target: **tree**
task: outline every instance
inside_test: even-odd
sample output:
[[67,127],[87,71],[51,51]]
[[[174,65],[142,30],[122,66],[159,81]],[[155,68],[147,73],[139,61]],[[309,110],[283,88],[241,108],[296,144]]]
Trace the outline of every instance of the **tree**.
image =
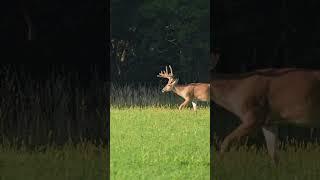
[[111,55],[111,65],[112,75],[111,79],[130,81],[137,79],[141,80],[154,81],[153,74],[159,71],[161,66],[170,64],[173,65],[176,73],[183,76],[185,80],[203,80],[208,78],[209,52],[209,36],[210,30],[209,5],[210,1],[206,0],[196,1],[174,0],[170,1],[157,0],[147,1],[133,1],[129,3],[123,0],[115,0],[111,2],[111,42],[112,46]]

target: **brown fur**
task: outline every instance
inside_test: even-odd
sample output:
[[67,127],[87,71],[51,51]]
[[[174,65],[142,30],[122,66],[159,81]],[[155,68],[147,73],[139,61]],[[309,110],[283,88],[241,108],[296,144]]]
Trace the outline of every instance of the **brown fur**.
[[163,93],[167,92],[171,92],[171,91],[184,98],[184,102],[179,106],[179,111],[189,103],[192,102],[193,108],[195,112],[196,110],[196,102],[199,101],[209,101],[210,99],[210,84],[208,83],[192,83],[185,85],[179,85],[178,83],[178,79],[174,77],[174,75],[171,67],[169,64],[169,68],[171,72],[169,73],[167,66],[165,71],[162,71],[156,76],[159,77],[168,79],[168,83],[166,85],[162,90]]
[[210,84],[208,83],[191,83],[186,85],[182,85],[176,84],[171,82],[172,84],[171,83],[170,85],[170,80],[167,85],[163,88],[163,92],[169,92],[171,91],[184,98],[184,102],[179,106],[179,110],[186,106],[191,102],[193,102],[193,108],[195,112],[196,110],[196,101],[209,101],[210,99]]
[[258,128],[263,128],[267,143],[269,153],[274,161],[277,162],[276,147],[278,128],[278,123],[288,123],[308,127],[320,127],[320,71],[314,70],[288,68],[286,69],[263,69],[248,73],[233,75],[218,75],[212,74],[212,79],[211,83],[210,96],[212,101],[238,116],[243,123],[225,138],[221,146],[221,154],[227,149],[230,143],[248,134]]

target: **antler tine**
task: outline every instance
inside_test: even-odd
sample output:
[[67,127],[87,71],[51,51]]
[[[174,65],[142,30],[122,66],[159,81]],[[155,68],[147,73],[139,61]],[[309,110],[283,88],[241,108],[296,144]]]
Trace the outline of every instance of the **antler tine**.
[[170,76],[173,76],[173,71],[171,65],[169,65],[170,71]]
[[168,79],[172,77],[173,76],[172,71],[172,69],[170,65],[169,66],[169,67],[171,71],[171,72],[169,75],[168,68],[166,65],[166,70],[164,71],[160,71],[160,72],[157,76],[157,77],[168,78]]
[[162,71],[156,76],[159,77],[163,77],[163,75]]

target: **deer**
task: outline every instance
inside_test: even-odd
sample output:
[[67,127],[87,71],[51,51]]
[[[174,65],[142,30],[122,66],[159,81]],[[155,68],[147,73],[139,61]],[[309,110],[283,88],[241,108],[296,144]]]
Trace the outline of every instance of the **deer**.
[[[320,127],[320,70],[316,70],[299,68],[270,68],[268,69],[259,69],[250,72],[237,74],[220,74],[211,72],[210,100],[221,107],[237,116],[240,120],[241,124],[229,134],[225,137],[220,145],[219,150],[218,160],[222,159],[223,155],[231,144],[241,139],[242,137],[250,135],[254,130],[262,130],[266,143],[268,153],[274,165],[278,165],[279,161],[278,150],[278,131],[280,125],[287,124],[292,124],[296,126],[309,127],[311,128]],[[218,61],[217,56],[213,56],[214,68]]]
[[178,84],[179,80],[179,79],[174,76],[173,71],[171,65],[169,65],[170,72],[169,74],[168,69],[167,65],[165,71],[160,71],[160,72],[157,76],[157,77],[164,78],[168,79],[168,81],[161,91],[162,91],[162,93],[172,92],[176,94],[184,99],[184,102],[180,104],[179,108],[178,109],[180,110],[186,106],[191,102],[192,104],[193,110],[196,111],[197,109],[197,102],[200,101],[209,102],[210,98],[210,84],[208,83],[192,83],[184,85],[180,84]]

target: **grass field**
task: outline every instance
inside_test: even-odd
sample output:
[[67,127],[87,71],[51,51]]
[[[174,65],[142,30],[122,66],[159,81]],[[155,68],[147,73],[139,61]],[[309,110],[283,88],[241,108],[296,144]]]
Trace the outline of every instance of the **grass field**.
[[241,147],[237,150],[234,149],[224,155],[224,160],[217,162],[217,156],[214,156],[214,160],[213,179],[216,180],[226,179],[231,180],[298,180],[316,180],[320,179],[320,144],[308,144],[303,147],[301,143],[297,144],[288,145],[288,143],[284,143],[283,149],[279,151],[280,163],[278,167],[273,166],[267,153],[265,148],[259,149],[259,150],[253,146],[251,147]]
[[90,143],[81,143],[75,146],[66,144],[64,147],[38,147],[38,149],[33,151],[29,151],[24,148],[18,148],[13,146],[3,145],[0,146],[0,179],[3,180],[56,180],[85,180],[106,179],[107,177],[106,171],[107,165],[106,152],[107,154],[106,147],[94,145]]
[[210,125],[209,108],[200,108],[197,113],[187,108],[179,112],[176,108],[144,107],[146,108],[111,108],[110,135],[111,133],[110,152],[111,159],[110,162],[110,176],[112,180],[143,179],[149,180],[166,179],[200,179],[210,179],[210,145],[209,147]]

